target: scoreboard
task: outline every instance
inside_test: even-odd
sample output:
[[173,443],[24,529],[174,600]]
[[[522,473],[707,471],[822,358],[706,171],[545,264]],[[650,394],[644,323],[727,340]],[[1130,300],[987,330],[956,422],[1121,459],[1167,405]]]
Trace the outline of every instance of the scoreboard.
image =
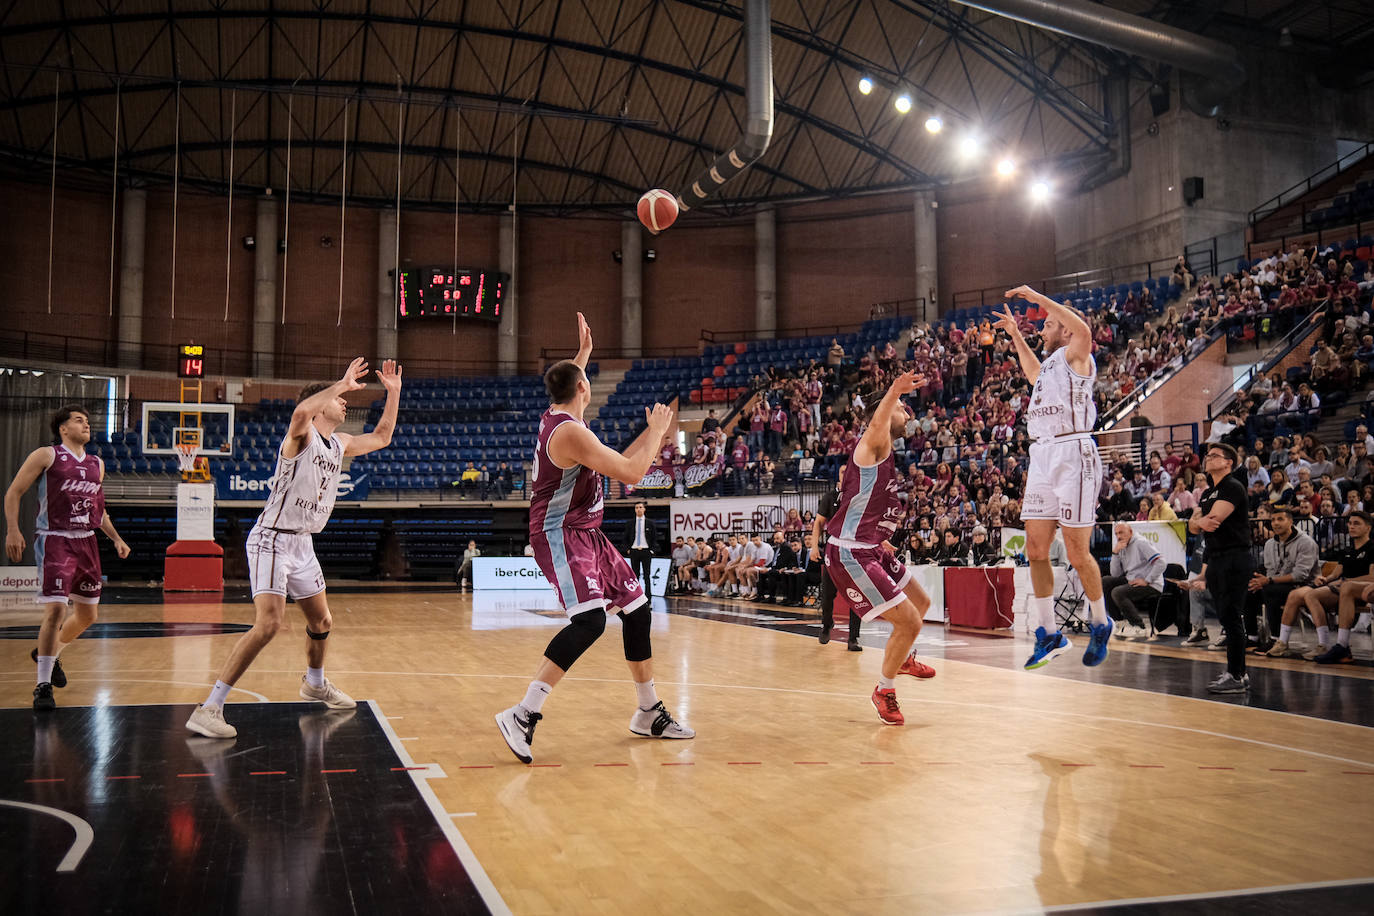
[[436,317],[469,318],[500,322],[504,287],[509,275],[487,270],[445,267],[428,267],[401,271],[399,282],[399,298],[400,318]]

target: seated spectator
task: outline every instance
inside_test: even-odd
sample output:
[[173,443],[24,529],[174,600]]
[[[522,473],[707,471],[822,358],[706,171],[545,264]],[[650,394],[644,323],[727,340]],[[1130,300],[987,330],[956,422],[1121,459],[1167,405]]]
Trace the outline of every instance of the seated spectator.
[[[1316,575],[1308,586],[1297,588],[1290,592],[1284,605],[1278,639],[1286,658],[1296,654],[1291,645],[1291,635],[1301,613],[1309,613],[1316,629],[1317,646],[1304,653],[1303,658],[1315,660],[1334,652],[1337,657],[1342,654],[1330,640],[1328,612],[1339,607],[1344,586],[1348,582],[1354,582],[1351,592],[1363,594],[1365,585],[1374,581],[1374,550],[1370,543],[1371,517],[1363,512],[1351,514],[1347,520],[1350,545],[1334,552],[1327,557],[1341,565],[1333,576]],[[1348,633],[1345,651],[1348,657]]]
[[968,552],[962,544],[959,532],[955,529],[949,528],[944,531],[942,541],[936,553],[935,558],[936,563],[941,566],[967,566]]
[[1147,521],[1173,522],[1178,520],[1178,516],[1170,504],[1165,498],[1165,491],[1161,489],[1152,490],[1150,508],[1147,514]]
[[992,566],[1000,561],[1000,551],[989,542],[987,528],[982,525],[976,525],[972,530],[972,542],[970,550],[971,566]]
[[1146,627],[1138,609],[1140,602],[1157,601],[1162,594],[1165,563],[1158,551],[1143,538],[1137,537],[1129,524],[1120,521],[1114,527],[1115,538],[1110,565],[1110,575],[1103,578],[1102,585],[1108,613],[1116,620],[1125,619],[1127,623],[1116,630],[1117,638],[1142,638],[1150,635],[1151,629]]
[[1188,488],[1186,481],[1181,477],[1177,477],[1169,497],[1169,503],[1178,518],[1187,519],[1198,507],[1198,502]]
[[[1273,535],[1264,544],[1262,569],[1255,571],[1249,584],[1249,596],[1246,606],[1246,632],[1258,632],[1257,615],[1260,608],[1265,612],[1268,633],[1278,632],[1285,603],[1293,590],[1309,585],[1320,571],[1319,551],[1315,540],[1294,528],[1293,512],[1281,508],[1272,511],[1269,523]],[[1258,652],[1268,652],[1274,657],[1286,657],[1288,650],[1286,639],[1256,648]]]

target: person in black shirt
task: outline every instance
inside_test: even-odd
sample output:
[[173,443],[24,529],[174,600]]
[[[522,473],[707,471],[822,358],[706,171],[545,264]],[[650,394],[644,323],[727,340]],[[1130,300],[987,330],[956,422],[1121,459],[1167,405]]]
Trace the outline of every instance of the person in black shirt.
[[963,544],[958,531],[951,527],[944,532],[942,542],[936,553],[935,560],[939,566],[967,566],[969,551]]
[[[822,628],[819,637],[820,645],[828,644],[833,626],[833,605],[836,589],[822,560],[825,541],[824,535],[826,523],[838,510],[845,467],[841,465],[835,488],[820,498],[812,530],[813,545],[810,554],[811,563],[820,563],[822,570],[820,585],[820,601],[822,616]],[[848,651],[863,651],[858,641],[862,619],[851,611],[849,616]]]
[[1207,585],[1215,604],[1219,620],[1226,635],[1227,671],[1207,686],[1212,693],[1243,693],[1249,690],[1250,681],[1245,662],[1246,638],[1243,617],[1247,586],[1253,572],[1250,523],[1246,509],[1247,501],[1246,486],[1232,475],[1238,461],[1235,449],[1223,443],[1209,444],[1204,455],[1204,465],[1209,485],[1201,497],[1199,509],[1188,521],[1190,532],[1203,534],[1207,567]]

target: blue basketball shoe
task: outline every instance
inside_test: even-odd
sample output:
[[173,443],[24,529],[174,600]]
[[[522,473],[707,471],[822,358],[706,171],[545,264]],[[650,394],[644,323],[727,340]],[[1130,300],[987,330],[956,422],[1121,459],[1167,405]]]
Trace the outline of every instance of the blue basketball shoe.
[[1066,652],[1073,647],[1071,641],[1060,631],[1047,632],[1044,627],[1037,627],[1035,635],[1036,640],[1034,649],[1024,666],[1027,671],[1042,667],[1055,657]]
[[1109,617],[1105,624],[1090,624],[1090,636],[1089,643],[1083,655],[1083,665],[1088,666],[1097,666],[1107,657],[1109,640],[1114,627],[1113,622]]

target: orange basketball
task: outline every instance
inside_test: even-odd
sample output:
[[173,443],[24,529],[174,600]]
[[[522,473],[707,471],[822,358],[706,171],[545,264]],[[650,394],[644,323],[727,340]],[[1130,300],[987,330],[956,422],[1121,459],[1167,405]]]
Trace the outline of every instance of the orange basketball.
[[637,214],[640,221],[651,233],[655,235],[671,226],[678,216],[679,210],[675,197],[668,192],[660,189],[654,189],[643,194],[637,203]]

